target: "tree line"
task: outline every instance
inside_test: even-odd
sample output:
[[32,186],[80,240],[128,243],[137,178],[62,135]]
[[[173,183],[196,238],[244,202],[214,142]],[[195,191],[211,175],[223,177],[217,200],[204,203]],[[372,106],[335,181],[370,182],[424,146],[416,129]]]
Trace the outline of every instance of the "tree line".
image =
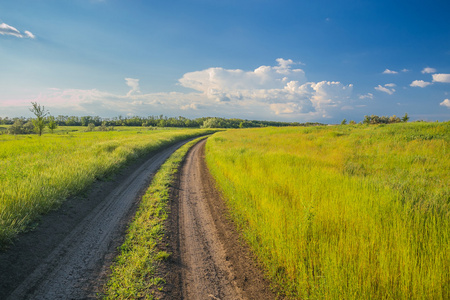
[[6,132],[10,134],[25,134],[36,133],[41,135],[47,127],[51,132],[59,126],[83,126],[87,127],[86,131],[101,130],[99,131],[113,130],[114,127],[125,126],[162,127],[193,128],[248,128],[274,126],[274,127],[291,126],[304,126],[325,125],[317,122],[312,123],[286,122],[249,120],[234,118],[230,119],[214,117],[204,117],[192,119],[186,118],[181,116],[177,117],[170,117],[162,115],[142,117],[138,116],[126,117],[120,116],[112,118],[103,118],[99,116],[65,116],[63,115],[53,116],[42,106],[32,101],[30,111],[34,114],[34,118],[27,118],[23,117],[17,118],[0,118],[0,125],[11,125]]

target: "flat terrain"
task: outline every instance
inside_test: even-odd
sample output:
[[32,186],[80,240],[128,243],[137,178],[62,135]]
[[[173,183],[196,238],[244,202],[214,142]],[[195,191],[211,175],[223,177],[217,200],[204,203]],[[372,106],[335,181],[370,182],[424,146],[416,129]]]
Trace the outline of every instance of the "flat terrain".
[[168,240],[171,246],[170,252],[174,253],[167,274],[168,286],[162,298],[167,299],[273,299],[276,297],[271,292],[258,267],[254,264],[247,247],[242,243],[234,225],[229,221],[224,203],[216,189],[212,178],[209,173],[204,159],[205,141],[202,141],[192,148],[186,158],[172,202],[171,215],[169,227],[171,228]]
[[[111,181],[99,181],[82,197],[72,198],[65,202],[60,209],[43,217],[35,230],[22,234],[8,250],[0,254],[0,299],[97,299],[106,280],[112,260],[117,254],[117,248],[122,244],[126,228],[135,213],[140,197],[161,164],[185,142],[181,142],[152,156],[141,160],[124,170]],[[193,147],[188,154],[173,191],[168,227],[167,246],[173,255],[163,267],[167,285],[159,296],[165,299],[275,299],[271,291],[260,270],[255,264],[248,248],[242,243],[233,223],[227,218],[228,212],[215,186],[204,161],[204,140]]]
[[36,230],[22,235],[9,250],[0,254],[0,299],[95,299],[97,294],[105,279],[105,273],[108,269],[117,247],[121,244],[126,227],[135,210],[140,195],[148,185],[153,175],[164,161],[179,147],[185,142],[181,142],[137,163],[125,170],[113,181],[96,183],[84,198],[74,198],[64,203],[61,209],[42,218],[41,223]]

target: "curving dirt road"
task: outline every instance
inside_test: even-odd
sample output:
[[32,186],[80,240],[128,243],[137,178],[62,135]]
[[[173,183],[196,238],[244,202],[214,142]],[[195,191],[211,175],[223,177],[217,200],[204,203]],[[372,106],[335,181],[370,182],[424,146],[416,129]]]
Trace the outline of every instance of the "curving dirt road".
[[117,248],[121,244],[127,224],[134,214],[137,201],[140,195],[148,185],[152,176],[163,162],[178,148],[186,142],[181,142],[154,155],[141,163],[139,168],[137,164],[123,171],[122,175],[112,182],[99,183],[84,199],[76,198],[72,199],[63,204],[62,208],[44,217],[39,227],[34,231],[21,236],[12,248],[5,252],[0,254],[0,299],[97,299],[96,295],[105,279],[105,275]]
[[[91,190],[83,197],[72,198],[65,202],[60,209],[42,218],[39,226],[33,231],[22,235],[9,250],[0,254],[0,299],[97,299],[105,280],[118,246],[122,245],[126,227],[136,210],[138,201],[157,169],[184,141],[128,167],[112,181],[97,182]],[[167,222],[168,233],[163,247],[174,255],[162,267],[161,273],[166,279],[167,285],[159,295],[162,299],[275,299],[259,268],[254,263],[248,248],[242,243],[233,223],[227,217],[228,213],[223,201],[215,188],[214,181],[209,173],[204,160],[205,139],[191,149],[187,156],[172,195],[170,216]]]
[[262,273],[253,261],[249,249],[242,243],[233,223],[227,218],[228,212],[223,201],[215,187],[214,180],[209,173],[204,159],[205,139],[191,149],[187,156],[179,177],[178,185],[172,200],[170,225],[171,230],[168,236],[168,241],[171,245],[171,251],[174,255],[170,266],[165,271],[168,275],[166,279],[168,283],[163,299],[263,299],[276,299],[275,295],[271,292],[268,284],[263,278]]

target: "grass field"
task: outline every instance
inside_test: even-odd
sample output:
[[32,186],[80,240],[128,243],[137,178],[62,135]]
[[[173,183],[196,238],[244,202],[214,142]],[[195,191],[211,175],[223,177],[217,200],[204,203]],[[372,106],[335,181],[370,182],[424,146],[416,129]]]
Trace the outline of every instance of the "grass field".
[[46,134],[40,137],[36,135],[0,135],[0,246],[5,246],[20,232],[26,229],[38,216],[55,208],[68,197],[83,191],[98,179],[106,179],[132,160],[181,140],[208,133],[213,131],[196,129],[174,130],[150,130],[139,128],[127,128],[123,131],[93,132],[82,132],[77,129],[59,127],[59,134]]
[[442,123],[417,123],[368,126],[356,125],[298,128],[271,128],[227,131],[215,134],[207,142],[207,162],[222,191],[245,238],[265,267],[268,274],[289,297],[305,299],[450,299],[450,122]]

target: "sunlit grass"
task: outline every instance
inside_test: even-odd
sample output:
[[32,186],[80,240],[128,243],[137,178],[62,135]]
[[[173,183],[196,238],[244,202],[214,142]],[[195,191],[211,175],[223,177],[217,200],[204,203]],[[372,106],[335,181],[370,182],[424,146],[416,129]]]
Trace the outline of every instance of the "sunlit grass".
[[208,164],[247,240],[266,268],[268,275],[281,286],[286,294],[296,299],[450,299],[450,146],[450,123],[395,124],[384,126],[343,126],[300,128],[275,128],[229,131],[216,134],[207,141]]
[[157,130],[153,131],[138,129],[141,131],[77,132],[58,134],[46,134],[40,137],[36,135],[0,135],[0,246],[7,244],[20,232],[26,229],[28,225],[40,215],[59,206],[69,196],[82,192],[97,179],[103,179],[107,178],[118,170],[128,162],[141,156],[160,149],[181,140],[207,133],[205,130]]

